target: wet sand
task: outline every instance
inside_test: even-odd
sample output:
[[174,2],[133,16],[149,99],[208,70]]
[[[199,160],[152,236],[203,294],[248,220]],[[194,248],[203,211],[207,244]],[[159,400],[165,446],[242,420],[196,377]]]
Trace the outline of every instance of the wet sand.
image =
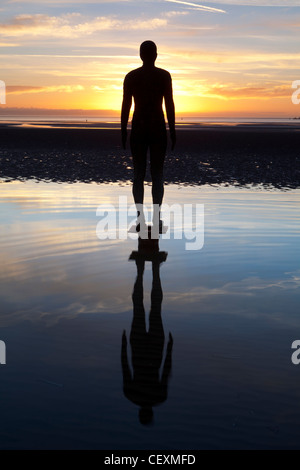
[[[297,122],[289,124],[248,124],[230,125],[210,124],[196,125],[182,124],[177,127],[177,143],[174,153],[169,148],[166,156],[165,175],[166,183],[176,183],[194,185],[213,184],[248,185],[260,185],[278,188],[296,188],[300,186],[300,161],[299,152],[300,126]],[[130,149],[123,150],[120,141],[119,124],[71,123],[51,123],[36,123],[22,125],[15,123],[1,123],[0,128],[0,177],[8,180],[17,179],[21,180],[30,179],[58,182],[114,182],[131,180],[133,172]]]

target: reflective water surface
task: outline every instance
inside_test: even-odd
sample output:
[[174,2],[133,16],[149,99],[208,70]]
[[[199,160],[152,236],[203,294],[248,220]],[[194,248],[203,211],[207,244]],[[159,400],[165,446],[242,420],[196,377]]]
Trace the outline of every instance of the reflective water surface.
[[0,220],[1,301],[0,339],[6,343],[7,366],[0,366],[0,447],[4,449],[77,449],[161,449],[300,448],[300,368],[291,363],[291,343],[300,337],[299,303],[300,293],[299,240],[299,189],[287,191],[214,186],[188,187],[171,185],[166,188],[166,201],[205,204],[205,236],[203,249],[196,251],[186,251],[186,239],[161,239],[155,256],[144,256],[139,252],[137,236],[122,240],[99,240],[96,235],[97,222],[96,209],[101,204],[117,204],[120,195],[131,201],[131,187],[125,184],[63,184],[14,181],[0,184]]

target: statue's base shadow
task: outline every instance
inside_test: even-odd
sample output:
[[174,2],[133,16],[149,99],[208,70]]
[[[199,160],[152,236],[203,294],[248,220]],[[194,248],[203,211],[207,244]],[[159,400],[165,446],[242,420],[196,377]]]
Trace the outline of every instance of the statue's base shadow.
[[[129,260],[142,261],[152,261],[165,262],[169,253],[159,250],[159,234],[155,233],[152,226],[148,226],[148,233],[139,234],[138,243],[138,250],[131,253]],[[160,233],[166,233],[167,228],[163,226],[163,230],[160,231]]]

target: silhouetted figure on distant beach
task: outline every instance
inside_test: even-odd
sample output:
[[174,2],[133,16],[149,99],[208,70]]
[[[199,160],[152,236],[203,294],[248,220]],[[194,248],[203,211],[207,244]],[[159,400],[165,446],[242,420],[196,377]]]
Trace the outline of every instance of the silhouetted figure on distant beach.
[[141,424],[151,424],[153,417],[153,412],[152,407],[162,403],[167,399],[168,391],[168,381],[171,369],[173,339],[171,334],[169,334],[169,340],[163,369],[160,378],[160,369],[162,364],[165,338],[161,314],[161,307],[163,296],[159,271],[161,262],[157,259],[152,261],[153,282],[151,296],[151,309],[149,317],[149,330],[147,333],[146,324],[145,311],[143,301],[143,277],[145,264],[145,260],[137,258],[136,262],[137,268],[137,276],[132,297],[133,301],[133,320],[131,329],[130,340],[132,355],[132,359],[133,375],[130,369],[127,352],[127,341],[126,332],[124,331],[122,339],[122,363],[124,394],[132,402],[140,407],[139,416]]
[[130,140],[134,169],[133,194],[138,213],[139,220],[144,224],[144,216],[141,205],[144,201],[144,184],[147,162],[147,151],[150,150],[150,165],[152,181],[152,196],[154,207],[153,221],[160,220],[160,207],[163,201],[164,189],[163,169],[167,145],[166,127],[162,105],[164,99],[166,110],[173,150],[176,142],[175,121],[175,109],[173,100],[172,83],[171,75],[165,70],[156,67],[155,63],[157,56],[157,47],[153,41],[144,41],[140,47],[140,56],[143,62],[143,66],[127,74],[124,81],[124,92],[121,117],[122,139],[124,149],[127,141],[127,126],[133,97],[135,105]]

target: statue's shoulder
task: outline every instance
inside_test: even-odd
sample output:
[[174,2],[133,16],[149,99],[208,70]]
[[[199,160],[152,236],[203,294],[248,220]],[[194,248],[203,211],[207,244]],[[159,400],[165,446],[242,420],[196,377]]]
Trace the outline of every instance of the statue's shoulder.
[[159,68],[156,67],[156,72],[163,78],[167,80],[171,79],[171,75],[170,74],[167,70]]
[[140,68],[135,69],[131,71],[126,75],[125,80],[131,80],[138,76],[138,74],[139,76],[142,70],[141,66]]

